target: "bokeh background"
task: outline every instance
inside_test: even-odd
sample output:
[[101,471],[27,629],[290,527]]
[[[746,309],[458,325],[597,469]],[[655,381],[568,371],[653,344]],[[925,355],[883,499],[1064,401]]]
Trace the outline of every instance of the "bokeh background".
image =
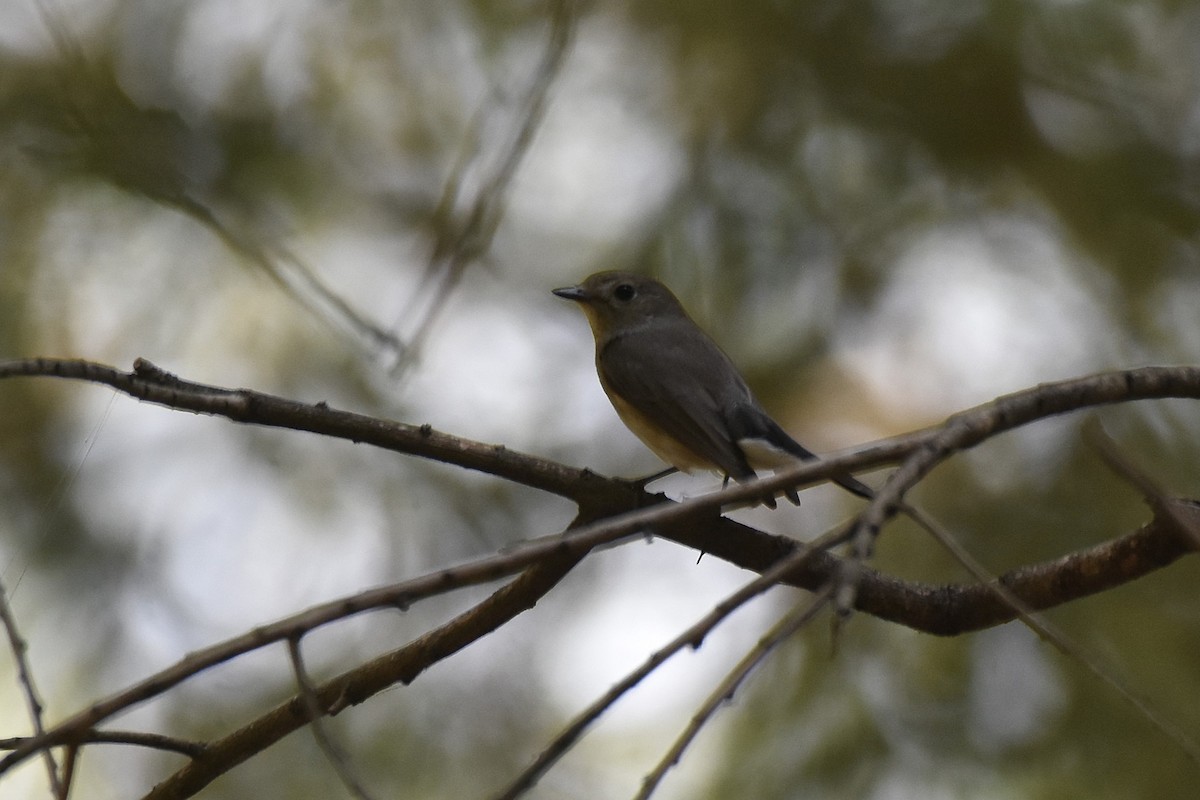
[[[127,366],[139,355],[190,379],[258,389],[436,428],[614,474],[635,477],[661,466],[619,423],[594,380],[590,336],[579,312],[547,292],[602,268],[635,269],[662,277],[740,365],[780,422],[814,450],[835,450],[926,425],[1005,392],[1102,369],[1200,359],[1200,7],[1182,1],[942,0],[550,3],[424,0],[4,0],[0,5],[0,357],[68,356]],[[574,510],[563,501],[437,463],[142,405],[100,387],[27,378],[0,383],[0,568],[52,721],[211,642],[335,596],[411,576],[563,528]],[[1016,625],[947,641],[858,617],[833,645],[823,620],[775,655],[705,732],[661,788],[661,798],[1192,798],[1200,769],[1103,685]],[[381,798],[487,797],[526,764],[567,719],[750,576],[665,542],[636,543],[594,555],[535,609],[478,645],[329,723],[357,774]],[[934,472],[915,496],[996,572],[1117,536],[1147,519],[1137,495],[1101,468],[1073,418],[1046,422],[989,443]],[[715,683],[797,595],[780,589],[736,615],[696,652],[682,654],[620,704],[530,794],[538,798],[629,797]],[[1193,737],[1200,735],[1200,570],[1188,560],[1137,583],[1053,612],[1050,617]],[[215,669],[114,724],[200,738],[223,734],[294,691],[285,652],[276,648]],[[1200,495],[1198,407],[1183,402],[1104,410],[1099,417],[1126,453],[1173,493]],[[346,623],[305,640],[308,663],[318,679],[408,640],[482,596],[484,589]],[[346,796],[306,731],[219,779],[204,798]],[[182,764],[178,757],[100,746],[83,754],[75,797],[131,798]],[[880,541],[879,567],[917,580],[965,579],[929,539],[901,525]],[[853,500],[819,488],[797,509],[744,514],[754,525],[806,539],[849,513]],[[29,730],[10,657],[0,657],[0,738]],[[0,797],[45,797],[43,766],[34,761],[0,780]],[[714,488],[702,475],[663,482],[677,498]]]

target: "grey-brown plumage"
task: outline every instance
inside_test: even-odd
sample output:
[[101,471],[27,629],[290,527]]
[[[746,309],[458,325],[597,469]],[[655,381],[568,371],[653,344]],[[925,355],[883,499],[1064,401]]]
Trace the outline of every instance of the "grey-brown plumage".
[[[711,469],[741,481],[754,477],[756,469],[774,469],[796,459],[807,460],[817,457],[790,437],[763,409],[730,359],[691,319],[676,298],[663,284],[650,278],[623,272],[605,272],[592,275],[581,285],[553,290],[556,295],[579,302],[589,321],[596,342],[596,365],[601,384],[623,421],[652,451],[680,470]],[[872,497],[871,489],[848,475],[834,478],[844,488],[862,497]]]

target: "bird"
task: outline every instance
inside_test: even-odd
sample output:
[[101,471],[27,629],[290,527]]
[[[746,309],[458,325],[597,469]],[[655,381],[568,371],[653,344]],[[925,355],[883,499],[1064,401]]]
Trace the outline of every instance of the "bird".
[[[675,295],[662,283],[650,277],[623,271],[606,271],[591,275],[580,284],[551,290],[554,295],[578,303],[587,318],[595,340],[595,364],[601,386],[624,424],[658,457],[680,471],[712,470],[742,483],[755,478],[758,470],[770,470],[818,457],[794,440],[764,409],[731,359],[691,318]],[[834,481],[851,493],[869,499],[875,495],[868,486],[846,473],[833,476]],[[785,494],[794,502],[799,502],[794,490]],[[773,498],[764,499],[773,509]]]

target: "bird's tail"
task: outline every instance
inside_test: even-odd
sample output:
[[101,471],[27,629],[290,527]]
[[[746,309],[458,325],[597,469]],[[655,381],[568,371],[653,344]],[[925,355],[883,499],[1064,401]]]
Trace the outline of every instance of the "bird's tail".
[[[797,442],[773,420],[758,408],[742,407],[734,417],[734,427],[739,428],[737,441],[751,467],[769,469],[780,468],[796,458],[805,461],[818,460],[818,456]],[[831,476],[832,480],[848,492],[869,500],[874,498],[874,490],[847,472]]]

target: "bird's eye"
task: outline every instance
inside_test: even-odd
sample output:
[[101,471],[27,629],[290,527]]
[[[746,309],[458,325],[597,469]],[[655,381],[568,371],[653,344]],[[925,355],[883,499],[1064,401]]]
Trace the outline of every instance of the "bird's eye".
[[636,291],[634,285],[627,283],[622,283],[617,286],[614,291],[614,295],[619,301],[626,302],[634,298]]

